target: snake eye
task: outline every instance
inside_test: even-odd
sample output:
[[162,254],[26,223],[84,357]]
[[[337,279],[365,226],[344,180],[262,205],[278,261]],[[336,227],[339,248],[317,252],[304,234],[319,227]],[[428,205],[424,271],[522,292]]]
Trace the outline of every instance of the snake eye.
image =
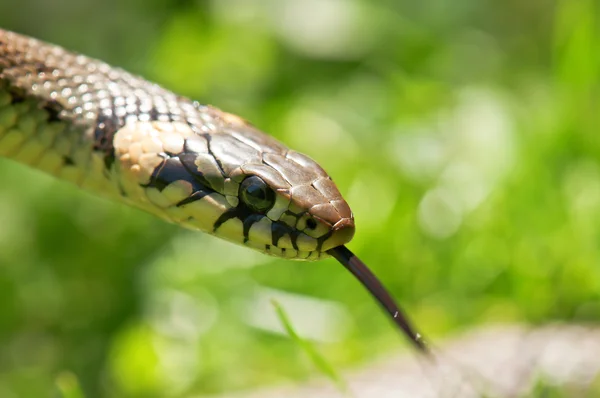
[[272,189],[258,176],[250,176],[243,180],[240,186],[239,193],[240,199],[250,208],[260,213],[263,213],[269,210],[275,203],[275,195]]

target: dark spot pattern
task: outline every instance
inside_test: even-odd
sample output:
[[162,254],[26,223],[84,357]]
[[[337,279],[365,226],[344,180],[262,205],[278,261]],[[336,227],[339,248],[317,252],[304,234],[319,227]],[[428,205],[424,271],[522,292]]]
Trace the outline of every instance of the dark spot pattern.
[[308,218],[306,221],[306,228],[308,228],[310,230],[314,230],[317,226],[317,225],[316,221],[312,218]]
[[221,214],[215,222],[213,226],[213,232],[217,231],[219,227],[229,220],[235,218],[237,218],[243,221],[248,214],[244,214],[242,209],[238,207],[228,209],[228,210]]
[[196,155],[197,154],[185,152],[178,155],[178,157],[182,165],[187,171],[189,174],[193,175],[195,179],[207,187],[210,187],[211,185],[202,172],[199,171],[195,163]]
[[55,69],[42,62],[35,62],[34,64],[34,68],[37,74],[51,74],[54,70]]
[[210,194],[212,191],[199,189],[186,198],[182,200],[176,204],[176,207],[180,207],[185,206],[185,205],[202,199],[206,196]]
[[107,116],[101,113],[96,122],[96,126],[94,132],[94,150],[98,151],[103,153],[104,161],[106,169],[110,169],[115,160],[113,141],[115,133],[120,129],[122,125],[119,119],[114,116]]
[[249,240],[249,232],[253,224],[260,221],[261,219],[265,217],[264,215],[260,214],[253,214],[246,216],[243,221],[243,229],[244,243],[248,242]]
[[210,194],[216,192],[201,174],[192,172],[181,158],[185,159],[192,154],[184,153],[174,156],[162,153],[163,161],[154,170],[150,178],[149,183],[140,185],[145,188],[155,188],[161,192],[172,183],[179,181],[185,181],[191,184],[192,189],[192,193],[187,197],[176,204],[177,208],[201,199]]
[[11,104],[16,104],[21,103],[25,101],[26,95],[23,91],[23,90],[14,89],[10,91],[11,97]]
[[[248,242],[249,238],[249,232],[253,224],[260,221],[265,215],[253,212],[247,205],[240,201],[238,206],[229,209],[222,214],[213,225],[213,232],[216,232],[221,225],[230,220],[236,218],[242,222],[243,228],[244,243]],[[295,250],[299,250],[297,242],[299,236],[301,232],[280,221],[271,221],[271,234],[272,240],[271,245],[266,245],[266,249],[269,250],[271,246],[278,247],[279,240],[285,235],[289,235],[292,246]],[[322,244],[327,239],[325,238],[320,244]]]
[[333,231],[329,230],[327,233],[318,238],[317,239],[317,251],[321,251],[323,245],[326,240],[330,238],[333,233]]
[[297,240],[299,232],[288,225],[282,222],[275,222],[271,224],[272,246],[278,246],[279,241],[284,235],[289,235],[293,247],[298,251]]
[[47,101],[42,107],[48,114],[48,122],[55,122],[60,121],[60,120],[59,116],[62,109],[60,105],[55,101]]

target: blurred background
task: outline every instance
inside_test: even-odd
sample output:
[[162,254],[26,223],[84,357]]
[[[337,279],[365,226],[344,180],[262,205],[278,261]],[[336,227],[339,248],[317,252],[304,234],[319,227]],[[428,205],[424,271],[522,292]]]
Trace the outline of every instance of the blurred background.
[[[435,344],[474,327],[497,324],[596,323],[600,320],[600,116],[600,7],[594,0],[458,1],[326,0],[109,0],[1,1],[0,27],[40,38],[106,61],[157,82],[178,93],[240,115],[292,147],[313,157],[331,174],[356,214],[357,234],[350,246],[391,289],[420,330]],[[319,371],[284,330],[270,301],[274,298],[286,312],[297,334],[309,340],[336,370],[359,367],[383,355],[410,350],[362,287],[334,259],[311,264],[278,260],[167,224],[133,209],[104,201],[16,164],[0,160],[0,397],[57,397],[57,378],[75,376],[87,397],[202,397],[309,378]]]

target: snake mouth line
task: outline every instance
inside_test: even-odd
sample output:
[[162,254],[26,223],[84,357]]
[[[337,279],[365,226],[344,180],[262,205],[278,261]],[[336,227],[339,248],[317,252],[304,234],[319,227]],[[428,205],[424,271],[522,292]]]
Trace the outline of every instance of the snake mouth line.
[[288,260],[309,261],[316,261],[330,256],[326,253],[315,250],[311,251],[305,251],[292,249],[282,248],[270,245],[265,245],[264,253],[277,257],[283,257]]

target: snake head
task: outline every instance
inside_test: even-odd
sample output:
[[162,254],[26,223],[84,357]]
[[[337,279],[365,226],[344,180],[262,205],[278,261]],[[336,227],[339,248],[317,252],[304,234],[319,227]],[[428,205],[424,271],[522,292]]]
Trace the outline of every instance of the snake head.
[[317,163],[305,155],[297,152],[287,150],[283,152],[262,152],[261,163],[246,163],[235,172],[233,178],[239,181],[239,204],[222,217],[227,220],[229,214],[242,219],[246,244],[274,255],[290,258],[315,259],[321,258],[327,250],[345,244],[351,240],[355,231],[353,215],[348,205],[331,179]]
[[[224,122],[221,130],[223,134],[215,134],[210,138],[209,149],[213,156],[221,161],[220,167],[233,187],[227,191],[235,194],[228,197],[231,207],[222,214],[214,225],[214,233],[226,238],[233,237],[236,242],[241,231],[241,243],[269,254],[289,258],[315,260],[327,256],[326,251],[351,241],[355,231],[353,214],[334,183],[324,170],[313,160],[307,156],[289,149],[279,142],[259,131],[236,116],[221,112],[220,117]],[[231,229],[227,229],[227,223],[231,223]]]
[[328,256],[327,251],[351,241],[355,231],[353,215],[348,205],[331,179],[320,166],[306,155],[293,151],[236,116],[225,113],[214,108],[190,104],[188,123],[154,121],[129,123],[115,134],[114,144],[123,186],[128,187],[136,184],[150,203],[145,210],[191,228],[201,230],[274,256],[303,260],[316,260]]

